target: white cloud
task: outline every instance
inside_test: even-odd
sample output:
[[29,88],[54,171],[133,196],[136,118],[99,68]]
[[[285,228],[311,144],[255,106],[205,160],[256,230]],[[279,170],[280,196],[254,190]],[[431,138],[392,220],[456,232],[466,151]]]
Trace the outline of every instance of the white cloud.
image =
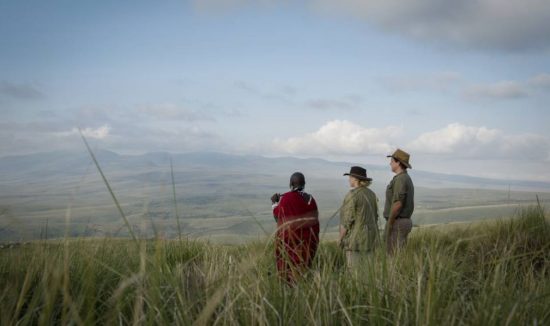
[[514,0],[502,1],[498,0],[458,1],[425,0],[413,1],[385,0],[311,0],[315,9],[330,13],[339,12],[355,15],[387,31],[407,36],[414,39],[478,49],[501,49],[509,51],[542,48],[548,49],[550,45],[550,39],[547,34],[550,29],[550,2],[543,0]]
[[[102,140],[105,139],[109,136],[111,128],[107,124],[94,129],[90,127],[82,128],[80,130],[85,138],[96,139]],[[80,135],[79,129],[75,127],[69,131],[53,132],[52,134],[59,137],[72,137]]]
[[328,122],[314,132],[285,139],[274,139],[271,149],[273,153],[283,154],[324,157],[334,155],[361,156],[370,155],[382,155],[390,153],[400,144],[405,144],[402,148],[416,155],[422,155],[437,156],[444,160],[453,159],[496,160],[509,159],[519,161],[533,160],[538,161],[550,161],[550,139],[544,136],[529,133],[517,134],[508,134],[501,130],[488,128],[483,126],[468,126],[458,123],[452,123],[441,129],[423,133],[408,143],[402,143],[403,128],[392,126],[381,128],[366,128],[352,122],[343,120],[336,120]]
[[390,142],[400,135],[403,130],[399,127],[392,126],[384,128],[365,128],[355,123],[344,120],[334,120],[328,122],[315,132],[300,136],[284,139],[277,139],[273,141],[273,147],[276,152],[286,153],[300,155],[316,155],[335,154],[358,155],[385,154],[396,148]]
[[542,136],[533,134],[525,134],[507,135],[501,130],[482,127],[466,126],[458,123],[454,123],[435,131],[423,133],[408,145],[411,151],[420,153],[441,155],[459,158],[494,159],[516,159],[523,160],[527,159],[544,160],[550,160],[550,140]]
[[465,90],[463,95],[467,98],[472,99],[513,99],[520,98],[528,96],[528,94],[521,83],[514,81],[502,81],[491,84],[481,84],[475,85],[470,87]]
[[499,132],[493,129],[488,129],[484,127],[473,127],[465,126],[457,123],[453,123],[442,129],[430,132],[423,133],[408,146],[413,150],[429,153],[442,154],[451,154],[469,148],[476,147],[481,144],[487,144],[492,142],[496,139]]
[[[81,130],[83,135],[86,137],[96,139],[104,139],[108,137],[110,132],[110,127],[106,125],[100,127],[95,129],[91,128],[85,128]],[[73,129],[74,132],[77,129]]]

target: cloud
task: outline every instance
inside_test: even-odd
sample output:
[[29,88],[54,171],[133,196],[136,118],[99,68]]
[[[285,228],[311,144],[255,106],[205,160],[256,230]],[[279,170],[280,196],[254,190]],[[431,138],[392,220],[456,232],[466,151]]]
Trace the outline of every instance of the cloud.
[[240,118],[245,116],[246,115],[243,111],[239,109],[233,108],[234,109],[229,109],[221,111],[218,115],[226,117],[231,118]]
[[330,98],[316,98],[305,101],[298,101],[299,90],[295,87],[288,85],[277,86],[268,88],[262,88],[256,85],[242,81],[236,81],[232,84],[236,89],[249,95],[260,99],[272,102],[281,103],[288,105],[299,105],[318,110],[329,110],[333,109],[342,110],[347,110],[356,109],[363,100],[358,94],[351,94],[334,99]]
[[0,95],[20,100],[37,100],[45,98],[45,95],[35,87],[29,84],[18,84],[2,81],[0,84]]
[[285,95],[289,97],[295,96],[297,94],[298,90],[298,89],[294,87],[289,85],[286,85],[281,87],[281,92]]
[[[0,155],[13,155],[43,151],[68,150],[77,150],[82,149],[83,144],[77,129],[74,123],[67,120],[58,120],[46,121],[39,121],[24,123],[12,121],[7,121],[0,123],[0,150]],[[82,131],[89,140],[99,140],[103,143],[110,140],[111,129],[106,125],[96,127],[85,126]]]
[[123,110],[113,107],[87,107],[71,108],[70,110],[72,117],[77,123],[74,124],[80,125],[101,123],[106,122],[110,122],[115,118],[119,118],[123,115]]
[[36,115],[37,117],[45,119],[52,119],[58,117],[58,116],[55,111],[51,110],[41,110],[36,113]]
[[190,122],[203,121],[214,121],[216,120],[213,115],[203,111],[191,109],[170,104],[164,104],[162,105],[150,106],[144,107],[137,109],[137,112],[142,115],[151,118],[162,120],[174,120]]
[[537,90],[542,91],[550,90],[550,74],[546,73],[541,73],[525,80],[505,80],[482,83],[476,83],[463,77],[462,75],[454,72],[439,72],[413,75],[389,76],[380,78],[381,85],[392,92],[418,92],[423,91],[446,92],[459,95],[463,98],[471,100],[487,99],[496,100],[511,100],[528,97],[535,95]]
[[[91,128],[87,128],[81,129],[82,134],[86,137],[96,139],[104,139],[108,137],[110,132],[110,127],[106,125],[100,127],[95,129]],[[78,130],[75,128],[71,131],[75,132]]]
[[[218,133],[194,124],[188,125],[178,123],[160,122],[143,120],[138,122],[129,120],[113,119],[107,122],[87,121],[82,127],[82,131],[89,142],[106,149],[122,152],[142,153],[152,151],[168,151],[175,152],[198,151],[216,151],[225,150],[229,148],[225,141]],[[70,119],[57,119],[53,120],[43,120],[27,123],[12,121],[0,121],[0,156],[30,153],[41,151],[70,150],[83,150],[83,144],[76,126],[83,122]]]
[[[550,3],[546,0],[471,0],[457,1],[423,0],[411,1],[387,0],[306,0],[305,4],[314,11],[328,15],[342,14],[355,16],[382,30],[420,41],[469,49],[515,51],[536,50],[541,49],[546,50],[550,48],[550,39],[547,35],[550,28]],[[268,9],[287,4],[286,0],[193,0],[194,7],[199,11],[214,12],[224,12],[244,7],[254,6]]]
[[441,155],[450,157],[461,158],[490,159],[517,159],[550,160],[550,140],[543,136],[532,134],[526,134],[508,135],[498,129],[491,129],[484,127],[467,126],[457,123],[453,123],[441,129],[422,134],[407,146],[411,151],[420,153]]
[[311,100],[307,102],[306,101],[306,106],[314,109],[323,110],[335,109],[346,110],[354,109],[355,105],[347,101],[340,100],[326,99],[318,99],[314,100]]
[[[107,125],[104,125],[97,128],[85,127],[87,128],[81,128],[80,130],[86,138],[102,140],[107,138],[109,136],[111,128]],[[60,137],[74,137],[80,135],[79,129],[74,127],[69,131],[53,132],[54,135]]]
[[546,73],[542,73],[533,77],[527,82],[531,85],[535,87],[547,89],[550,89],[550,74]]
[[521,83],[514,81],[501,81],[491,84],[480,84],[471,86],[465,90],[463,94],[465,98],[474,99],[514,99],[526,97],[528,96],[528,94]]
[[314,155],[335,154],[358,155],[385,154],[390,152],[395,147],[389,142],[398,136],[402,132],[401,128],[392,126],[380,129],[376,128],[365,128],[352,122],[344,120],[334,120],[328,122],[315,132],[300,136],[284,139],[275,139],[273,142],[273,148],[275,152],[301,155]]
[[286,1],[276,0],[193,0],[192,2],[195,9],[205,12],[224,12],[245,6],[255,5],[265,7],[273,7],[279,3],[283,3]]
[[246,82],[242,81],[235,81],[233,84],[236,88],[246,92],[253,95],[257,95],[261,96],[262,94],[262,92],[256,87]]
[[277,87],[271,87],[271,90],[267,90],[247,82],[241,81],[236,81],[232,84],[235,88],[251,96],[263,99],[263,100],[279,102],[279,103],[292,104],[295,96],[297,95],[298,91],[295,87],[289,85],[285,85]]
[[112,137],[111,141],[106,145],[111,149],[124,152],[129,151],[137,152],[158,151],[180,152],[193,151],[218,151],[229,148],[223,138],[216,133],[198,126],[181,126],[160,128],[159,126],[133,126],[119,131],[116,137]]
[[416,40],[440,43],[467,48],[513,51],[532,49],[548,49],[550,45],[550,39],[547,32],[550,28],[550,2],[543,0],[511,0],[507,1],[491,0],[442,1],[437,0],[402,1],[396,0],[312,0],[311,2],[317,10],[330,13],[339,12],[354,15],[386,31],[402,35]]
[[359,95],[355,94],[351,94],[335,99],[325,98],[313,99],[305,102],[305,106],[313,109],[320,110],[333,110],[333,109],[346,111],[358,109],[363,101],[363,98]]
[[423,74],[383,77],[381,80],[382,84],[389,90],[395,92],[424,91],[422,90],[443,91],[448,90],[460,84],[463,80],[462,76],[455,72],[438,72],[434,73]]

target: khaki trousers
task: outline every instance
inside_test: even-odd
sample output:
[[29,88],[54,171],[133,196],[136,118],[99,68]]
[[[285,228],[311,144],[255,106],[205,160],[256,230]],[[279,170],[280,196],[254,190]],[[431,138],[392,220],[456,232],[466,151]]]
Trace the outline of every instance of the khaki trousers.
[[[410,218],[402,218],[395,220],[392,230],[387,241],[387,250],[389,254],[393,254],[398,248],[402,248],[406,243],[407,237],[410,232],[411,232],[412,228],[412,222]],[[388,225],[386,223],[386,234]]]

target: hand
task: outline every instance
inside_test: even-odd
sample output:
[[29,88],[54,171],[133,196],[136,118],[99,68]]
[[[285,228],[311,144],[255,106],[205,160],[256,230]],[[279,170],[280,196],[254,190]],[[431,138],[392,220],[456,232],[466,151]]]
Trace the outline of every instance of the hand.
[[280,198],[280,194],[276,193],[272,195],[271,198],[272,204],[277,203],[279,202]]

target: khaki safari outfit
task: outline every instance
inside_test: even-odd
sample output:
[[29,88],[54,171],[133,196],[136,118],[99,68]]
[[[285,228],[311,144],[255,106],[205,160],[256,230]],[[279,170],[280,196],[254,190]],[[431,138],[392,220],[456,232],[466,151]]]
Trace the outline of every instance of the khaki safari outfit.
[[377,198],[374,192],[368,188],[365,182],[370,182],[372,179],[366,177],[366,170],[360,167],[352,167],[349,173],[343,175],[350,175],[364,182],[357,187],[350,190],[345,197],[340,213],[340,225],[347,231],[341,240],[340,245],[345,252],[348,267],[352,268],[360,264],[362,260],[366,259],[368,255],[374,251],[379,242],[378,221],[378,207]]
[[[387,235],[387,249],[389,253],[393,253],[398,247],[402,247],[406,242],[407,237],[412,229],[412,223],[411,219],[414,209],[414,186],[411,178],[405,169],[401,169],[403,170],[395,175],[387,187],[386,192],[386,200],[383,215],[387,222],[390,218],[392,207],[395,203],[400,202],[402,207],[395,217],[395,221],[389,235]],[[388,156],[401,163],[408,168],[412,168],[409,162],[410,155],[402,150],[398,149],[393,154]],[[388,231],[388,222],[386,225],[386,234]]]

